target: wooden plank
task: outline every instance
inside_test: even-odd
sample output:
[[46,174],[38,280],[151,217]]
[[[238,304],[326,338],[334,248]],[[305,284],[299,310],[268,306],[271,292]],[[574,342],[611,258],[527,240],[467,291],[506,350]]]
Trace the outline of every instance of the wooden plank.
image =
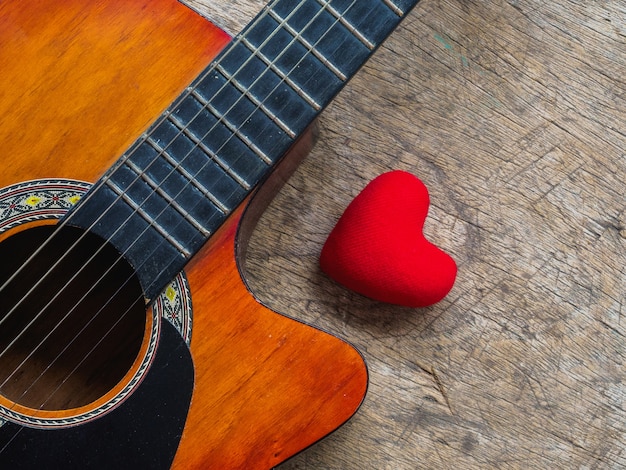
[[[326,440],[280,467],[286,469],[503,467],[534,468],[620,467],[626,465],[624,387],[626,289],[625,128],[626,13],[619,2],[548,2],[424,0],[322,117],[320,142],[261,219],[248,252],[247,279],[257,295],[272,307],[335,333],[359,346],[368,361],[372,381],[365,404],[353,420]],[[449,297],[431,309],[411,310],[380,304],[344,290],[321,274],[316,262],[323,242],[342,210],[369,180],[390,169],[404,169],[418,175],[430,189],[432,204],[426,236],[452,254],[460,266],[457,282]],[[196,1],[192,4],[233,33],[243,26],[263,2]]]

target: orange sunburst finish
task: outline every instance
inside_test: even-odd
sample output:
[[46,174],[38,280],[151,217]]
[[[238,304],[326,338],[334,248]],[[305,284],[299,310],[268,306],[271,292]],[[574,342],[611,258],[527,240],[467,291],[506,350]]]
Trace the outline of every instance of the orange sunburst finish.
[[[79,0],[23,2],[16,0],[0,2],[0,136],[3,170],[0,174],[0,187],[35,178],[69,178],[90,181],[96,180],[206,65],[228,41],[227,35],[175,0],[131,0],[89,1]],[[357,409],[365,393],[367,374],[362,358],[351,346],[329,335],[275,313],[258,304],[241,280],[236,259],[237,232],[243,212],[240,208],[189,265],[187,271],[194,302],[194,328],[191,348],[196,374],[195,390],[185,429],[174,464],[175,468],[270,468],[323,437],[349,418]]]
[[[349,345],[331,336],[261,307],[247,290],[241,279],[233,256],[238,214],[191,264],[188,274],[191,287],[200,293],[194,297],[194,307],[204,318],[195,321],[192,353],[194,361],[203,365],[196,367],[196,389],[202,396],[194,395],[185,435],[175,462],[179,468],[207,468],[207,461],[214,468],[270,468],[331,432],[353,414],[363,398],[367,381],[366,371],[361,356]],[[211,428],[211,434],[193,433],[194,429]]]
[[71,177],[88,181],[96,180],[115,160],[204,67],[229,39],[227,35],[174,0],[122,0],[100,1],[66,0],[62,2],[46,0],[27,3],[14,0],[0,3],[0,139],[2,143],[3,172],[0,176],[0,187],[13,183],[15,177]]

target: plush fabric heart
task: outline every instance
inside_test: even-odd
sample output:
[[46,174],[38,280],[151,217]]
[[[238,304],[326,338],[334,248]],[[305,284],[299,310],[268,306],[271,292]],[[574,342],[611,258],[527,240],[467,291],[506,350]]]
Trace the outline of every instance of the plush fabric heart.
[[322,270],[345,287],[376,300],[411,307],[423,307],[431,305],[443,299],[451,289],[455,281],[457,269],[455,261],[447,254],[425,238],[422,230],[430,203],[427,188],[416,176],[403,171],[393,171],[381,175],[368,184],[362,192],[351,202],[330,234],[321,252],[320,263]]

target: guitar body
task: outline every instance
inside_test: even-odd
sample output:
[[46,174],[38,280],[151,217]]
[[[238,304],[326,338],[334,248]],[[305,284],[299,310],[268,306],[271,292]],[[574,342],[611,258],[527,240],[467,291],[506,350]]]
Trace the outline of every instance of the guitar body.
[[[0,189],[31,180],[53,180],[95,182],[183,90],[198,75],[229,40],[227,35],[176,0],[42,1],[27,4],[14,0],[0,3],[0,135],[3,169],[0,173]],[[158,434],[174,442],[173,468],[271,468],[330,433],[348,419],[361,404],[367,385],[367,372],[360,354],[345,342],[265,308],[256,301],[241,278],[237,259],[262,200],[255,196],[236,211],[185,268],[193,309],[193,330],[189,347],[191,364],[189,398],[182,397],[183,416],[178,429],[154,434],[155,453],[163,445]],[[67,436],[90,429],[86,444],[99,439],[104,425],[97,425],[121,414],[120,428],[145,419],[144,410],[133,417],[132,396],[98,419],[68,427]],[[51,220],[30,220],[0,234],[0,241]],[[148,374],[140,401],[149,402],[150,384],[160,384]],[[174,363],[163,350],[153,364]],[[286,169],[302,156],[301,148],[283,164]],[[109,435],[106,446],[112,454],[119,451]],[[157,399],[154,415],[163,414]],[[36,432],[64,434],[43,428]],[[163,340],[158,347],[169,347],[170,341]],[[60,418],[73,412],[69,410],[59,412]],[[46,466],[45,454],[39,464]],[[25,431],[16,437],[31,435]]]

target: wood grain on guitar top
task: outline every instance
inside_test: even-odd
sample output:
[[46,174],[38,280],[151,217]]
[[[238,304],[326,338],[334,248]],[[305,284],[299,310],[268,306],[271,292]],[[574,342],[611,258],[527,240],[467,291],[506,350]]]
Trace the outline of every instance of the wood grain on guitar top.
[[71,0],[63,3],[44,2],[33,11],[15,6],[15,2],[3,2],[0,6],[0,59],[2,63],[0,105],[2,109],[0,135],[3,145],[4,170],[0,176],[0,188],[14,183],[15,176],[72,178],[89,181],[97,179],[115,160],[205,66],[227,41],[227,36],[184,6],[174,1],[158,0],[150,2],[130,1],[86,2]]
[[[0,187],[35,178],[68,178],[94,182],[209,62],[229,39],[226,34],[175,0],[86,2],[72,0],[65,2],[44,2],[33,11],[17,1],[0,3],[0,138],[4,168],[0,175]],[[237,231],[244,208],[239,209],[188,267],[187,273],[192,291],[194,310],[194,328],[191,349],[195,367],[195,389],[187,422],[174,465],[178,468],[269,468],[318,440],[349,418],[361,403],[367,382],[367,372],[359,352],[340,340],[260,306],[241,279],[235,255]]]

